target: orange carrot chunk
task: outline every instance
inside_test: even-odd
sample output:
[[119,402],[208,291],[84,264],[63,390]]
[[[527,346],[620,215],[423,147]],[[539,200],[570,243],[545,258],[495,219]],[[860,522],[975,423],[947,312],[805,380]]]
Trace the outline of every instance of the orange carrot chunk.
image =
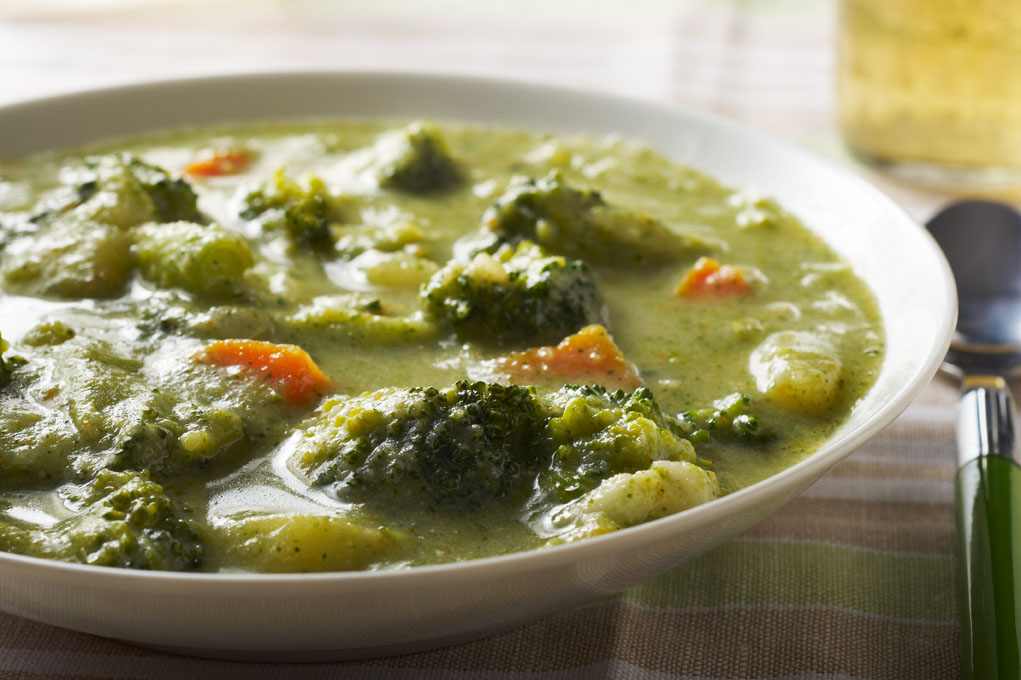
[[244,171],[250,164],[253,159],[252,152],[242,149],[220,149],[214,151],[209,155],[196,160],[185,167],[184,172],[191,175],[210,177],[232,175]]
[[306,405],[318,399],[332,384],[303,349],[295,345],[281,344],[250,340],[223,340],[213,342],[195,357],[204,363],[221,367],[238,366],[262,377],[281,393],[287,403],[293,406]]
[[701,257],[687,274],[675,290],[677,295],[690,298],[725,297],[733,297],[747,295],[752,292],[751,287],[741,270],[737,267],[730,265],[720,265],[715,259],[707,257]]
[[556,378],[584,382],[593,382],[604,386],[634,389],[642,384],[634,365],[628,362],[605,328],[597,323],[583,328],[576,333],[567,337],[555,346],[545,346],[510,354],[495,361],[493,368],[498,372],[526,382],[533,382]]

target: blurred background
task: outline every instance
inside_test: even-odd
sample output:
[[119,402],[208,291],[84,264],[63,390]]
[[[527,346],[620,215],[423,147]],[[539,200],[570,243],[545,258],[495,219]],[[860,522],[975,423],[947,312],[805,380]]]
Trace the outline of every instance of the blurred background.
[[148,79],[246,71],[345,69],[427,71],[496,76],[587,88],[701,109],[726,116],[834,157],[847,160],[837,134],[834,98],[836,0],[560,0],[430,0],[6,0],[0,4],[0,103],[72,90]]

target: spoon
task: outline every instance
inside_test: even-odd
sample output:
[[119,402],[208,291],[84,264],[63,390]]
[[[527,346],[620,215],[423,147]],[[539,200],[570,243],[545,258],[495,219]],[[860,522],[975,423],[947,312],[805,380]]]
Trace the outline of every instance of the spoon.
[[1009,206],[985,201],[966,201],[950,205],[930,220],[927,227],[944,251],[956,279],[960,310],[956,332],[943,367],[962,376],[962,392],[955,415],[959,466],[956,481],[959,570],[958,584],[960,609],[963,677],[977,680],[1021,678],[1021,464],[1021,447],[1015,425],[1014,406],[1005,378],[1021,368],[1021,215]]

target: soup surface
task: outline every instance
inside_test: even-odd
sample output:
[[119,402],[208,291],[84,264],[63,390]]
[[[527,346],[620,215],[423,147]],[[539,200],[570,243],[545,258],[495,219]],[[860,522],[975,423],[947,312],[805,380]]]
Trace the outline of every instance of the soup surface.
[[521,130],[433,124],[348,121],[232,127],[162,134],[0,163],[0,550],[89,564],[149,569],[270,572],[378,569],[470,559],[582,539],[672,514],[763,479],[809,455],[835,430],[872,383],[883,357],[882,329],[870,291],[829,248],[772,200],[728,187],[624,138],[555,137]]

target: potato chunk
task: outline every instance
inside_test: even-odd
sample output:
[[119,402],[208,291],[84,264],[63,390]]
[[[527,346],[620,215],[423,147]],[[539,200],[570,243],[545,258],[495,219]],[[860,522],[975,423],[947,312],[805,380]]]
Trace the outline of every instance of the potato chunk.
[[121,294],[130,275],[133,264],[130,248],[130,238],[118,227],[96,222],[70,222],[48,230],[34,238],[20,240],[5,252],[1,271],[5,290],[18,294],[68,299],[113,297]]
[[689,462],[664,460],[655,463],[647,469],[633,473],[621,473],[604,480],[598,487],[564,506],[551,520],[557,532],[550,543],[577,540],[632,526],[678,512],[712,500],[722,494],[715,474]]
[[780,331],[769,336],[750,354],[749,369],[760,391],[774,402],[794,412],[819,413],[829,409],[834,403],[839,392],[842,368],[837,349],[831,340],[820,334],[802,331]]
[[227,561],[241,565],[247,570],[261,572],[316,572],[360,570],[380,561],[381,557],[397,543],[397,535],[386,529],[364,527],[341,517],[313,514],[274,514],[227,520],[220,528],[224,545],[230,546]]

